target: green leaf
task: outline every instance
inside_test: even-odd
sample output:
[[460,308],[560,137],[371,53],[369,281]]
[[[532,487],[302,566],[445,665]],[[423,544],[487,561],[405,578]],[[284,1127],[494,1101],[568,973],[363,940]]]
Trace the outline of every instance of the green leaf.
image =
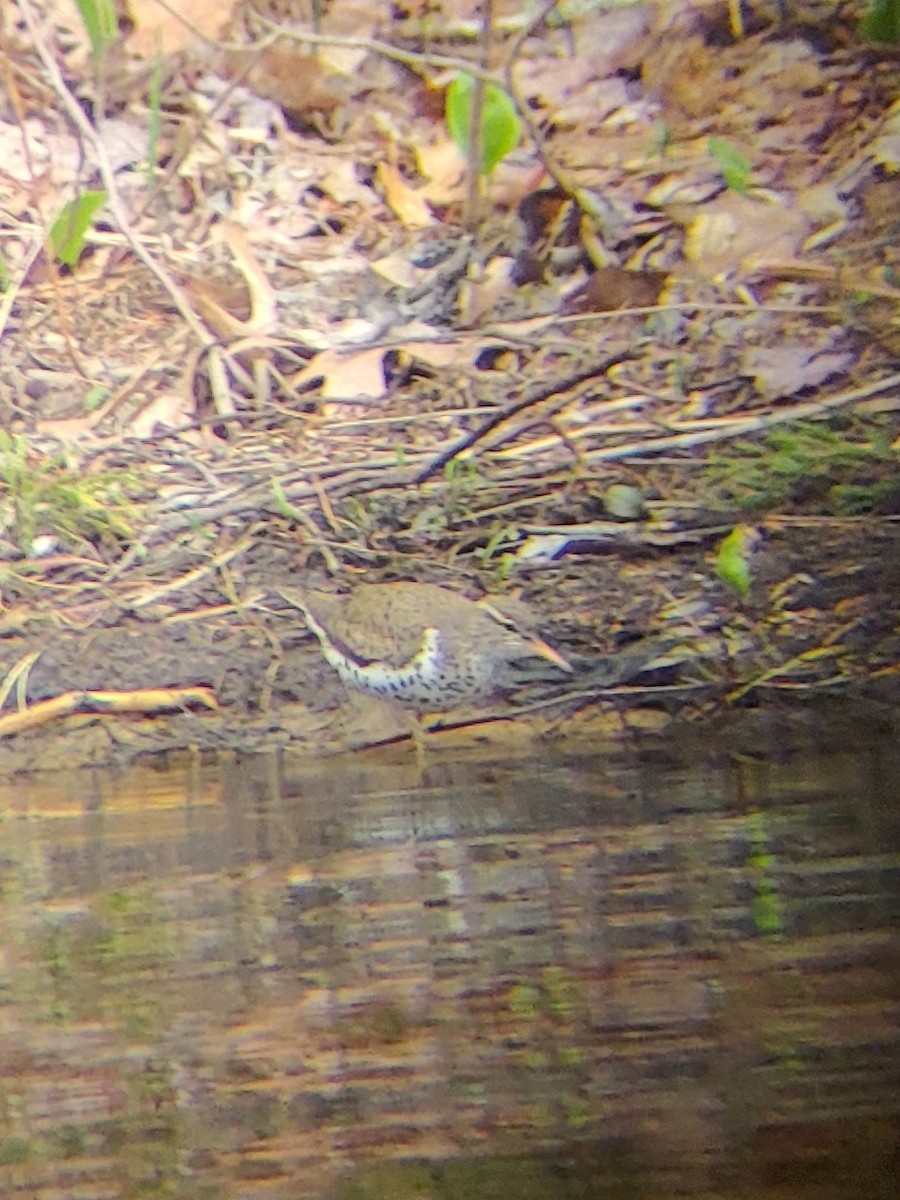
[[753,163],[742,151],[732,144],[720,138],[710,138],[707,145],[708,151],[715,160],[727,186],[740,195],[748,192]]
[[83,407],[86,412],[93,412],[100,408],[103,403],[107,400],[110,394],[110,389],[99,385],[90,389],[84,398],[83,403]]
[[67,203],[56,219],[50,231],[50,240],[55,259],[67,266],[73,267],[83,252],[86,232],[90,227],[95,215],[107,200],[107,193],[103,190],[88,190]]
[[719,548],[716,559],[716,573],[721,580],[736,591],[743,598],[748,594],[750,586],[750,570],[748,554],[756,538],[755,532],[748,526],[742,525],[737,527],[724,539]]
[[868,40],[891,43],[900,43],[900,0],[872,0],[870,8],[866,15],[862,18],[860,25],[860,32],[862,37]]
[[113,0],[76,0],[77,7],[91,44],[92,54],[95,59],[99,58],[115,40],[118,34],[118,24]]
[[[492,83],[484,83],[481,138],[482,142],[480,172],[489,176],[501,160],[510,153],[518,143],[521,135],[521,124],[513,101],[506,91]],[[445,112],[448,131],[464,156],[468,154],[472,107],[476,81],[473,76],[461,72],[452,81],[447,92]]]
[[274,506],[279,514],[289,519],[296,519],[298,516],[298,511],[290,502],[280,481],[276,478],[272,478],[270,481],[274,499]]

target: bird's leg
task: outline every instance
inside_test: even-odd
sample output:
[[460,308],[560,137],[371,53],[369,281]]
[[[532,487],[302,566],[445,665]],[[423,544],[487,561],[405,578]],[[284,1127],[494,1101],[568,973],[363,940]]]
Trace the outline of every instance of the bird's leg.
[[426,742],[426,732],[421,719],[414,713],[408,713],[407,722],[411,740],[414,748],[417,765],[421,771],[424,767],[427,755]]

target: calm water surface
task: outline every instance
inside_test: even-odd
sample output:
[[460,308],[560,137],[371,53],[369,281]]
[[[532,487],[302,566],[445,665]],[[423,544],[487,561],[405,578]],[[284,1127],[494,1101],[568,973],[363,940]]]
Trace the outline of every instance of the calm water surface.
[[512,762],[432,761],[421,779],[411,767],[270,760],[114,776],[85,774],[8,787],[0,796],[0,1197],[4,1200],[98,1200],[146,1197],[230,1200],[457,1200],[756,1197],[766,1200],[879,1200],[900,1194],[900,750],[892,743],[839,752],[830,747],[737,759],[714,748],[612,756],[550,750]]

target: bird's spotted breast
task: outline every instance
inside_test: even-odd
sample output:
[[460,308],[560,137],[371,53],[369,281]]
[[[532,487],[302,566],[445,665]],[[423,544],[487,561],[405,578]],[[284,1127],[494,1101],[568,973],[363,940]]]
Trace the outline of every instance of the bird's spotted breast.
[[382,662],[368,662],[354,661],[335,647],[321,639],[323,652],[327,660],[345,681],[361,689],[381,695],[388,695],[399,701],[416,705],[427,703],[439,706],[448,687],[447,675],[442,666],[442,651],[441,638],[437,629],[427,628],[424,632],[421,646],[412,659],[397,668]]

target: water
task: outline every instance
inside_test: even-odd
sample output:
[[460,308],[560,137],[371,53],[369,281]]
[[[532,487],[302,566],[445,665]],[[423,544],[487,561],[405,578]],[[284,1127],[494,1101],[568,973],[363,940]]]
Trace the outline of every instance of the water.
[[434,761],[420,780],[414,767],[267,760],[112,776],[86,773],[8,788],[0,798],[0,1190],[3,1200],[100,1200],[148,1196],[226,1200],[387,1200],[726,1197],[894,1200],[900,1175],[899,750],[884,742],[859,748],[733,757],[708,746],[617,756],[549,751],[513,762]]

